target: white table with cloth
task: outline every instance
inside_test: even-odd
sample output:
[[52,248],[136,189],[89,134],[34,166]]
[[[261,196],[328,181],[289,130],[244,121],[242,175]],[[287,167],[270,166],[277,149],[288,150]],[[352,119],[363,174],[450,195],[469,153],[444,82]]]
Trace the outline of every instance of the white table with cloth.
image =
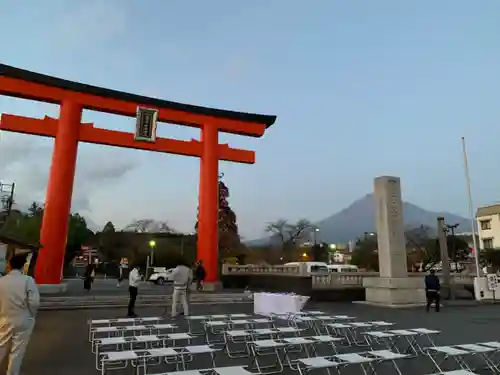
[[254,313],[260,315],[269,315],[274,314],[279,315],[299,313],[302,310],[309,298],[308,296],[303,296],[295,294],[275,293],[264,293],[254,293]]

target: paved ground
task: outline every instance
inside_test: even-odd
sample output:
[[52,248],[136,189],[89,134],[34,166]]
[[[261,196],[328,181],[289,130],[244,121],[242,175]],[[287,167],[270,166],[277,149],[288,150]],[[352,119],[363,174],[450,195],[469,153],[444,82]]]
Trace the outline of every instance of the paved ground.
[[[53,296],[84,296],[88,295],[103,296],[114,295],[112,296],[121,295],[128,295],[128,281],[124,280],[118,288],[116,279],[96,279],[93,284],[90,293],[83,288],[83,279],[72,278],[74,279],[65,279],[63,282],[67,284],[67,292],[60,294],[56,294]],[[140,286],[140,295],[160,295],[171,294],[171,283],[167,283],[163,285],[159,285],[149,282],[143,282]],[[242,292],[242,290],[237,290],[225,289],[223,293]]]
[[[125,310],[114,309],[108,311],[98,310],[41,312],[25,358],[22,375],[43,375],[50,374],[81,375],[98,374],[88,340],[86,322],[88,318],[107,318],[124,316]],[[454,344],[498,340],[500,329],[500,304],[470,307],[451,307],[443,309],[439,314],[433,313],[428,314],[421,309],[401,310],[370,307],[356,304],[325,303],[313,305],[307,305],[307,309],[316,309],[335,314],[346,314],[354,316],[360,321],[375,320],[382,320],[394,322],[397,328],[413,328],[424,327],[442,330],[443,333],[436,338],[437,344]],[[193,305],[193,314],[243,312],[251,313],[252,304],[233,304],[229,305]],[[427,361],[416,359],[408,362],[402,366],[402,374],[426,374],[434,372]],[[161,314],[162,308],[139,308],[137,312],[142,316],[151,316]],[[247,360],[227,361],[225,355],[220,355],[218,365],[226,365],[245,364]],[[118,375],[127,374],[132,375],[132,369],[125,371],[113,371],[109,373]],[[158,367],[150,369],[152,375],[168,369]],[[381,369],[379,375],[389,375],[393,373],[391,369]],[[196,368],[204,368],[208,364],[199,362],[195,364]],[[348,371],[342,374],[359,374],[360,370],[352,372]]]
[[[83,289],[83,279],[68,279],[64,280],[68,288],[66,293],[57,295],[62,296],[71,296],[94,295],[128,295],[128,282],[125,280],[120,287],[117,287],[117,279],[96,279],[93,284],[90,293]],[[156,295],[170,293],[170,285],[166,284],[161,286],[148,282],[146,282],[141,285],[141,294]]]

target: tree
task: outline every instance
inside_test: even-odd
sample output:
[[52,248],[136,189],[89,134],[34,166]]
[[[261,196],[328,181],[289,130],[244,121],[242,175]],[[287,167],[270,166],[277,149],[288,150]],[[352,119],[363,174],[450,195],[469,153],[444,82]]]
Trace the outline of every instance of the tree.
[[103,228],[102,232],[100,233],[114,233],[116,232],[114,224],[112,222],[108,221]]
[[309,232],[313,227],[309,220],[301,219],[295,223],[290,223],[282,218],[274,222],[268,223],[266,230],[273,237],[279,240],[283,253],[286,258],[290,258],[291,252],[299,240],[303,238],[305,234]]
[[32,202],[32,203],[28,209],[28,215],[33,217],[36,216],[42,216],[44,211],[44,207],[38,203],[36,202]]
[[313,245],[312,250],[312,260],[318,262],[328,262],[328,246],[330,246],[326,243],[319,243],[321,244],[317,244]]
[[141,219],[139,220],[135,220],[124,228],[125,231],[135,232],[142,233],[171,233],[175,232],[168,224],[166,221],[159,221],[152,219]]
[[[244,255],[244,246],[241,241],[238,231],[237,219],[236,215],[230,206],[228,200],[229,196],[230,196],[228,187],[226,185],[222,180],[223,174],[219,175],[218,190],[219,205],[218,216],[218,248],[219,260],[221,261],[225,258],[232,257],[236,257]],[[198,234],[199,215],[195,224],[195,230]]]
[[219,204],[218,227],[218,241],[220,258],[224,259],[228,257],[241,255],[240,252],[241,243],[238,228],[236,215],[230,206],[228,201],[229,195],[229,190],[222,180],[222,175],[220,176],[218,185],[219,193]]
[[117,260],[120,256],[119,252],[120,248],[117,243],[116,238],[114,235],[116,232],[114,224],[111,222],[107,222],[103,228],[101,232],[95,234],[96,239],[95,243],[98,245],[99,251],[104,257],[108,261],[112,261]]
[[65,258],[65,265],[71,262],[75,256],[79,254],[83,245],[86,245],[94,235],[92,231],[87,228],[87,224],[85,218],[78,213],[74,213],[69,215],[68,231],[66,247]]
[[480,252],[480,256],[481,262],[491,269],[489,272],[495,272],[499,270],[500,268],[500,249],[485,249]]
[[370,235],[363,238],[359,238],[356,242],[354,250],[352,255],[351,262],[352,264],[369,271],[379,271],[378,247],[377,236],[375,235]]
[[[33,202],[28,209],[28,213],[24,213],[17,211],[12,211],[7,220],[3,228],[2,233],[23,242],[31,244],[36,244],[40,243],[40,232],[43,220],[44,209],[40,204]],[[77,213],[68,215],[68,232],[66,245],[65,262],[66,266],[77,254],[81,250],[81,246],[85,244],[92,238],[93,234],[87,227],[85,219]]]

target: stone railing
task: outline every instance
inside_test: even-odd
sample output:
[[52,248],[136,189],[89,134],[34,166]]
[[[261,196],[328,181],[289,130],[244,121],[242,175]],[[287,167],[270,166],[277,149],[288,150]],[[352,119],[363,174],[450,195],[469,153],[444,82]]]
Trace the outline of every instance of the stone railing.
[[296,266],[276,265],[272,266],[262,265],[239,265],[223,264],[222,273],[224,275],[266,274],[280,275],[293,276],[305,276],[304,271],[301,266]]
[[312,285],[314,289],[324,289],[354,287],[361,287],[363,284],[363,277],[378,277],[378,272],[353,272],[351,273],[333,273],[326,275],[316,275],[312,276]]
[[[312,284],[314,289],[331,289],[355,287],[363,287],[363,279],[366,277],[379,277],[379,272],[358,272],[356,273],[334,273],[327,275],[312,275]],[[454,284],[472,284],[474,275],[467,275],[458,274],[452,275]],[[409,273],[408,277],[418,277],[422,278],[422,284],[426,273]],[[441,279],[442,282],[442,276],[438,275]]]
[[[294,266],[276,265],[272,266],[258,265],[233,265],[223,264],[223,275],[250,275],[248,274],[258,275],[295,276],[297,277],[312,276],[312,285],[314,289],[333,289],[363,287],[363,278],[368,277],[379,277],[379,272],[367,272],[337,273],[308,275],[304,266]],[[473,284],[473,274],[453,274],[453,282],[456,284]],[[408,277],[419,277],[423,279],[426,273],[409,273]]]

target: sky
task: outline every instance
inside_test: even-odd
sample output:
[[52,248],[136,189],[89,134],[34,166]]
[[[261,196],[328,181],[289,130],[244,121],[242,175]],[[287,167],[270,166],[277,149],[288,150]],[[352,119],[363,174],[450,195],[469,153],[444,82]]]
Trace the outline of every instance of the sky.
[[[10,65],[71,80],[174,101],[241,111],[277,115],[277,121],[261,139],[222,134],[219,142],[256,151],[256,165],[220,163],[243,238],[250,239],[262,236],[266,223],[280,218],[320,220],[333,214],[373,190],[373,178],[382,175],[401,176],[403,199],[427,209],[469,215],[460,138],[466,137],[475,206],[499,202],[500,178],[498,167],[500,128],[500,1],[428,0],[415,1],[301,0],[236,1],[156,0],[124,0],[0,0],[0,62]],[[194,158],[86,144],[80,144],[72,207],[100,226],[110,219],[119,228],[136,219],[150,218],[166,221],[178,231],[192,232],[196,218],[199,180],[199,161]],[[4,132],[0,133],[0,181],[16,181],[18,202],[44,201],[53,140]],[[58,116],[58,106],[0,96],[0,112],[36,117]],[[134,132],[135,119],[86,111],[82,118],[98,127]],[[199,138],[199,130],[160,123],[157,136],[184,139]]]

